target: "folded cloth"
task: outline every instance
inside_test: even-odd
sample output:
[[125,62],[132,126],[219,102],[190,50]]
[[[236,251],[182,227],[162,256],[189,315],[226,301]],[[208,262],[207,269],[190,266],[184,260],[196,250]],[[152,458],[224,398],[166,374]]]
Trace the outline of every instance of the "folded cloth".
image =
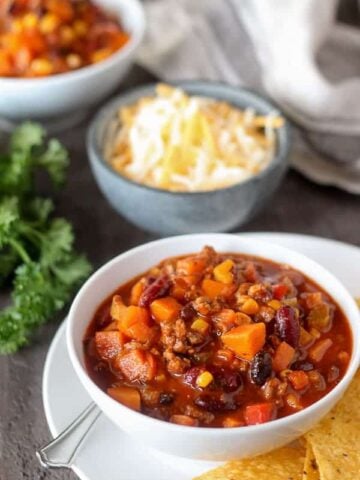
[[275,0],[180,0],[149,0],[145,3],[149,26],[146,40],[139,56],[139,62],[166,81],[185,79],[204,79],[222,81],[235,85],[247,86],[271,97],[296,125],[293,154],[291,160],[293,167],[316,182],[340,187],[350,192],[360,194],[360,31],[353,27],[336,22],[337,0]]

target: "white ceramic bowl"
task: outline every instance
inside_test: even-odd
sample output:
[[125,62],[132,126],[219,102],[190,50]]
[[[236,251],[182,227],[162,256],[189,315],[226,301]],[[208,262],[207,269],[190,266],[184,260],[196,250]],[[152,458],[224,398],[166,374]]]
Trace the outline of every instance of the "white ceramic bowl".
[[[341,283],[330,273],[315,262],[300,254],[274,244],[242,239],[236,235],[222,234],[200,234],[174,237],[152,242],[123,253],[106,264],[91,276],[81,289],[72,304],[67,323],[67,344],[72,364],[80,380],[90,396],[110,419],[122,429],[135,437],[138,441],[169,454],[197,459],[212,460],[225,460],[256,455],[283,445],[295,439],[312,427],[329,411],[340,398],[349,384],[359,365],[360,353],[360,321],[358,309],[353,299]],[[306,274],[317,283],[336,300],[349,320],[353,336],[353,351],[349,367],[344,377],[332,391],[316,403],[295,414],[260,425],[228,429],[224,428],[207,428],[182,426],[155,419],[129,409],[114,400],[101,390],[88,376],[84,364],[83,339],[86,328],[99,304],[119,286],[135,276],[142,273],[165,258],[199,251],[205,245],[210,245],[220,252],[235,252],[259,256],[278,262],[288,264]]]
[[77,116],[79,111],[84,110],[102,100],[114,90],[133,62],[135,53],[143,37],[145,28],[145,19],[143,8],[138,0],[94,0],[100,7],[118,17],[122,25],[130,34],[131,38],[125,46],[105,60],[94,65],[88,66],[75,71],[46,77],[30,79],[14,78],[0,78],[0,117],[4,117],[10,121],[19,121],[27,118],[41,120],[47,120],[60,117],[69,117],[69,121]]

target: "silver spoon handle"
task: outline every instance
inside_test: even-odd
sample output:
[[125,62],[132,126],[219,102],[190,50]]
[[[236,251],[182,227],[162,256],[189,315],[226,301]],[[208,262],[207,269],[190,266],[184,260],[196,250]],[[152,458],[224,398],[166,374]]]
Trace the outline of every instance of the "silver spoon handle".
[[50,468],[71,468],[76,453],[81,444],[100,415],[102,413],[95,403],[91,403],[68,427],[53,440],[35,452],[42,466]]

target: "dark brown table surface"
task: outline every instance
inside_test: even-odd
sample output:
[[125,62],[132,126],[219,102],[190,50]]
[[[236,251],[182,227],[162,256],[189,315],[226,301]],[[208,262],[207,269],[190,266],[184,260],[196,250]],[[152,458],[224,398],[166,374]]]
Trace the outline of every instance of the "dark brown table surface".
[[[44,471],[39,465],[34,453],[36,448],[51,439],[43,411],[41,386],[43,365],[49,345],[65,313],[39,331],[31,345],[15,355],[0,358],[0,480],[13,480],[76,479],[75,475],[68,471]],[[72,221],[76,231],[78,248],[85,252],[97,268],[112,257],[134,246],[151,240],[155,237],[131,225],[112,210],[99,192],[90,171],[84,145],[87,122],[58,136],[70,150],[72,160],[67,185],[57,198],[57,212]],[[360,197],[353,196],[336,189],[315,185],[291,170],[272,200],[258,216],[242,227],[241,231],[265,231],[294,232],[322,236],[360,245],[359,225]],[[153,77],[138,68],[134,68],[122,89],[130,85],[151,81]],[[2,305],[8,300],[3,296],[0,300]]]

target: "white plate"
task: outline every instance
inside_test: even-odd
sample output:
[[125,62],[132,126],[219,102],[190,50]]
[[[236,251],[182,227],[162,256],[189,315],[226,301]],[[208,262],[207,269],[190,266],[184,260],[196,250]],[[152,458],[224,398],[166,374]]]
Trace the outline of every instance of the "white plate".
[[[101,416],[83,444],[75,461],[74,472],[83,480],[189,480],[194,476],[208,469],[211,464],[168,457],[153,451],[135,442],[127,435],[114,426],[105,416]],[[49,349],[43,375],[43,399],[46,417],[51,433],[55,438],[90,402],[90,398],[79,382],[69,360],[65,340],[65,325],[63,324],[59,329]],[[270,233],[240,234],[247,238],[257,238],[276,243],[299,251],[323,265],[341,280],[353,296],[360,296],[359,266],[360,264],[360,248],[331,240],[302,235]]]

